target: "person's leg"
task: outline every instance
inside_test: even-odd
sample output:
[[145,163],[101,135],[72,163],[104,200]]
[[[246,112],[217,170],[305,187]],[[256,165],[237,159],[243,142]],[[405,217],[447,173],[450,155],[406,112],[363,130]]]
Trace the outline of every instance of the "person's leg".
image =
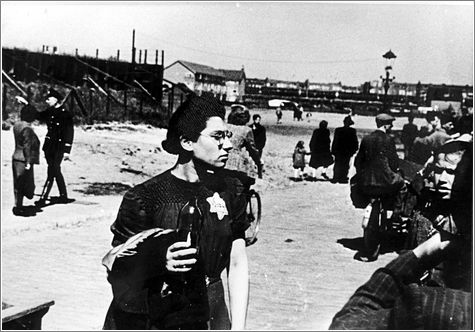
[[344,182],[348,182],[349,180],[348,176],[350,165],[351,156],[341,156],[340,165],[341,163],[340,170],[340,181]]
[[343,179],[342,175],[344,166],[343,163],[343,158],[338,154],[335,155],[335,160],[333,178],[333,182],[338,182],[342,180]]
[[220,279],[219,281],[212,283],[208,287],[208,298],[210,310],[209,330],[228,330],[231,328],[231,324],[227,308],[224,297],[224,289],[223,284]]

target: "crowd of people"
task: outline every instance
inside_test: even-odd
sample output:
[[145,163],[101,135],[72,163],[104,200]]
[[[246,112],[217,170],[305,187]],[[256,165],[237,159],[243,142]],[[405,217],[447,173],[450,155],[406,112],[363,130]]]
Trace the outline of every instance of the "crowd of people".
[[[320,121],[319,128],[315,129],[309,142],[309,152],[304,147],[304,142],[300,140],[297,144],[292,155],[293,161],[294,176],[290,178],[293,181],[330,181],[333,183],[348,183],[349,179],[348,176],[351,159],[358,149],[358,140],[356,131],[352,126],[354,123],[350,114],[343,119],[343,126],[335,129],[334,137],[331,143],[330,132],[328,128],[328,122],[325,120]],[[327,174],[327,170],[333,164],[333,178],[331,179]],[[305,173],[306,164],[311,168],[311,176]],[[308,164],[304,155],[311,155]]]
[[[267,140],[265,127],[260,124],[261,115],[251,114],[245,106],[232,107],[226,121],[226,108],[215,98],[191,93],[172,115],[162,148],[176,157],[175,165],[162,173],[130,189],[125,193],[112,228],[112,248],[102,259],[113,294],[103,329],[188,329],[244,329],[249,298],[249,276],[245,234],[250,222],[247,212],[247,192],[264,173],[263,151]],[[383,112],[375,117],[376,128],[359,142],[351,114],[344,117],[342,126],[335,129],[332,143],[328,122],[323,119],[314,131],[306,149],[304,141],[298,140],[293,153],[294,181],[327,181],[348,185],[350,164],[353,157],[356,174],[351,180],[365,197],[381,197],[388,219],[406,218],[415,232],[423,232],[415,242],[385,267],[377,270],[366,284],[360,286],[333,319],[329,329],[471,329],[472,268],[473,124],[467,111],[463,110],[460,116],[453,115],[449,122],[439,111],[426,114],[426,129],[416,127],[411,115],[401,131],[401,141],[404,145],[404,159],[421,166],[410,182],[404,177],[392,132],[394,117]],[[60,163],[67,159],[72,147],[74,132],[71,114],[64,108],[62,95],[50,88],[45,100],[49,107],[42,111],[35,109],[25,98],[17,97],[18,102],[24,105],[14,129],[15,151],[12,159],[15,196],[14,215],[35,215],[23,207],[23,197],[32,198],[35,192],[33,165],[39,163],[39,140],[31,125],[36,118],[46,122],[48,130],[43,147],[48,169],[47,178],[36,210],[53,201],[49,194],[55,180],[60,194],[55,203],[70,203]],[[417,215],[407,213],[403,201],[409,185],[417,199],[412,211],[417,210]],[[310,156],[311,175],[305,178],[306,156]],[[328,168],[333,165],[333,179],[327,175]],[[277,121],[281,123],[282,111],[278,108]]]

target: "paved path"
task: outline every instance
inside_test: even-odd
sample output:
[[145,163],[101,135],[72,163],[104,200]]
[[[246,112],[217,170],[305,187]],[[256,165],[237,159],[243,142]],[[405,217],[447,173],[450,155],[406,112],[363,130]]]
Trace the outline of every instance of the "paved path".
[[[248,249],[250,264],[251,290],[247,329],[327,329],[332,317],[360,284],[367,280],[373,271],[393,258],[395,253],[383,255],[377,262],[363,263],[353,259],[354,251],[336,242],[342,239],[354,239],[361,236],[361,211],[352,208],[348,196],[348,187],[340,184],[336,185],[324,182],[294,184],[286,189],[267,191],[263,197],[263,222],[258,242]],[[27,303],[30,298],[38,296],[55,300],[55,304],[43,318],[43,328],[49,330],[100,330],[111,296],[110,287],[106,280],[105,268],[101,266],[101,258],[109,248],[111,237],[109,227],[114,218],[121,200],[119,196],[96,197],[75,195],[79,201],[68,205],[55,205],[47,207],[35,218],[14,217],[10,211],[2,210],[2,300],[17,303]]]

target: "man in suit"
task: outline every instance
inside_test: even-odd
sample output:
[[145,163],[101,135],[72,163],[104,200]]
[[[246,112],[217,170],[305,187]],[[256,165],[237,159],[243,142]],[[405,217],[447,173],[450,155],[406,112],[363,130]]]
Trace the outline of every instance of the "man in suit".
[[266,131],[265,127],[260,124],[261,116],[258,114],[254,114],[253,117],[253,123],[249,126],[252,130],[256,147],[259,153],[259,157],[261,161],[257,166],[258,168],[258,178],[262,178],[263,167],[262,158],[263,148],[265,147],[266,141]]
[[48,166],[47,173],[47,177],[40,199],[34,203],[38,206],[45,206],[54,182],[56,180],[59,192],[59,198],[55,201],[50,203],[68,204],[75,200],[68,198],[65,181],[61,171],[61,163],[63,160],[69,160],[69,156],[72,146],[74,134],[73,118],[71,113],[62,105],[63,96],[57,91],[51,88],[46,97],[46,102],[49,107],[42,111],[38,111],[40,120],[46,122],[47,126],[47,132],[43,146],[43,149]]
[[350,159],[355,154],[358,149],[358,142],[356,130],[350,126],[355,124],[349,115],[344,118],[343,122],[344,126],[335,129],[334,137],[331,150],[332,154],[335,156],[334,173],[332,183],[348,183],[348,173],[350,165]]

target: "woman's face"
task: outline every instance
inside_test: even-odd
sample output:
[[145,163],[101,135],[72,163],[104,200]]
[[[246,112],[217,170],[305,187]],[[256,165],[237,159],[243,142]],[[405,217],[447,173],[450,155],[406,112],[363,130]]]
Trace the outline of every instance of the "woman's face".
[[455,176],[454,174],[455,170],[463,155],[463,151],[456,151],[458,152],[446,153],[439,153],[436,157],[436,161],[434,165],[433,177],[433,181],[435,185],[435,190],[441,194],[443,199],[451,199],[451,192]]
[[223,120],[219,117],[212,117],[208,119],[206,127],[200,134],[197,141],[193,143],[193,149],[194,157],[212,166],[221,168],[224,167],[228,159],[228,152],[232,149],[232,145],[229,139],[229,133]]

